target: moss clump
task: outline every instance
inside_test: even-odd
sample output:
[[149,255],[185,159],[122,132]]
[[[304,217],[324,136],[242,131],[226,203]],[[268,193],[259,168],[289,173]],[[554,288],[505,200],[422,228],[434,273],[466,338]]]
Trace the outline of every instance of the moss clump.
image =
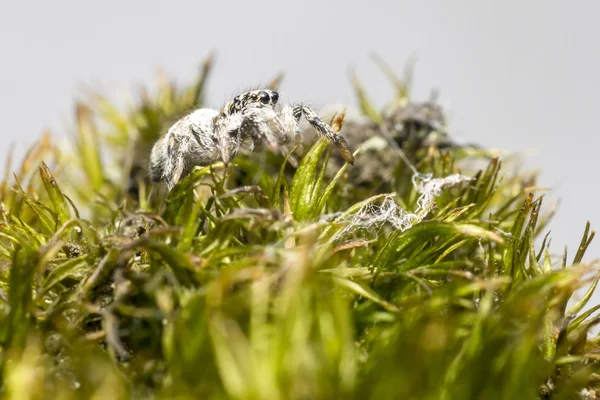
[[[398,140],[405,158],[430,180],[460,174],[471,177],[436,193],[435,201],[423,209],[422,191],[413,182],[414,172],[401,158],[376,158],[372,152],[356,153],[358,167],[347,167],[329,159],[331,150],[323,140],[309,143],[294,169],[281,156],[265,153],[238,156],[234,165],[198,167],[170,192],[162,205],[146,202],[150,190],[144,174],[149,147],[177,117],[202,104],[203,86],[211,64],[207,61],[198,80],[182,90],[161,79],[154,96],[144,94],[137,107],[122,111],[98,93],[76,107],[77,127],[72,150],[59,149],[45,136],[31,149],[12,177],[6,176],[1,188],[2,216],[0,227],[0,306],[2,395],[6,398],[189,398],[320,399],[343,398],[477,399],[594,398],[598,385],[599,337],[589,332],[600,320],[587,305],[600,276],[597,263],[582,263],[585,251],[594,235],[588,224],[575,256],[552,257],[546,238],[538,245],[550,215],[542,213],[542,197],[535,194],[535,175],[502,173],[500,161],[485,151],[420,140],[436,127],[422,126],[415,140]],[[403,229],[387,223],[352,225],[352,218],[369,203],[375,211],[385,203],[394,210],[426,210]],[[385,160],[389,179],[359,183],[350,168],[359,168],[362,156],[371,157],[368,166]],[[355,133],[377,131],[387,124],[386,114],[374,110],[360,90],[360,102],[371,121],[351,124]],[[399,86],[397,101],[410,102],[407,92]],[[386,155],[399,149],[383,147]]]

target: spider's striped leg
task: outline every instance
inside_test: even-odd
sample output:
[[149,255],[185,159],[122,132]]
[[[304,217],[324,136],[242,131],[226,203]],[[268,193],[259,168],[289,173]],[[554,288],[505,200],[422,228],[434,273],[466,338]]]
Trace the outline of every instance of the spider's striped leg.
[[319,135],[326,138],[336,146],[343,157],[349,164],[354,164],[354,157],[347,143],[344,138],[336,133],[330,126],[320,119],[314,111],[308,107],[301,104],[293,107],[293,114],[297,122],[303,114],[306,119],[315,129]]

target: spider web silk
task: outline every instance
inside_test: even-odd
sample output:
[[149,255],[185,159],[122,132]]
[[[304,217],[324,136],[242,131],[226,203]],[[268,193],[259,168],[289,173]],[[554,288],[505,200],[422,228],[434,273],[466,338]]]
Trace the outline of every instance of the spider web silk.
[[371,203],[363,205],[356,213],[345,218],[338,219],[339,222],[345,222],[348,224],[335,236],[338,238],[352,232],[363,229],[374,230],[378,231],[387,223],[391,224],[394,228],[400,231],[405,231],[423,220],[435,205],[435,197],[439,196],[444,189],[455,186],[463,182],[474,180],[473,178],[457,174],[450,175],[443,178],[432,178],[432,174],[423,174],[415,173],[412,178],[413,185],[420,195],[417,201],[417,207],[414,213],[410,213],[397,204],[393,199],[394,194],[387,195],[380,206]]

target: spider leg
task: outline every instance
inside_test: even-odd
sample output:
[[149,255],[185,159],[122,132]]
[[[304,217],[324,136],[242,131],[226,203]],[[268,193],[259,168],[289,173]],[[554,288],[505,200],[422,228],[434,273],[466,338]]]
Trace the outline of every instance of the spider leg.
[[229,116],[224,114],[220,114],[214,118],[214,128],[215,136],[220,157],[224,164],[227,165],[235,156],[237,152],[236,148],[238,148],[240,131],[242,123],[242,118],[238,115]]
[[300,104],[301,105],[296,105],[296,106],[292,108],[292,113],[297,123],[299,123],[303,113],[303,110],[304,106]]
[[181,150],[182,144],[180,140],[173,135],[170,135],[167,150],[167,159],[168,161],[164,173],[166,183],[170,191],[179,181],[184,169],[184,155]]
[[283,156],[287,158],[287,160],[292,167],[297,168],[299,164],[298,165],[298,161],[290,151],[288,148],[282,146],[280,149]]
[[312,127],[313,126],[319,135],[326,138],[336,146],[343,157],[349,164],[354,165],[354,157],[347,143],[344,138],[336,133],[330,126],[320,119],[314,111],[308,107],[301,104],[294,107],[293,114],[297,121],[299,121],[300,116],[303,115]]
[[260,142],[265,141],[270,151],[275,152],[279,149],[281,145],[288,142],[289,138],[286,134],[286,128],[280,117],[275,110],[269,107],[255,106],[248,106],[243,114],[244,118],[244,122],[241,129],[242,136],[251,138],[255,142]]
[[284,128],[284,135],[290,139],[293,137],[295,140],[295,145],[297,150],[301,153],[303,152],[303,138],[300,132],[299,125],[299,121],[302,115],[302,110],[295,107],[294,108],[289,105],[285,104],[282,108],[280,114],[280,119]]

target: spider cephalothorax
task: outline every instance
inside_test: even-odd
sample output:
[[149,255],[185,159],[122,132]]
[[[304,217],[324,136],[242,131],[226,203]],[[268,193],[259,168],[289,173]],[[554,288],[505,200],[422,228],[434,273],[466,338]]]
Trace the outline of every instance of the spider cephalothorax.
[[219,111],[205,108],[197,110],[177,121],[164,136],[159,139],[152,149],[150,164],[150,177],[155,182],[165,182],[170,189],[195,166],[208,165],[220,161],[227,163],[241,150],[250,152],[265,142],[271,151],[285,150],[284,146],[292,140],[301,141],[299,122],[302,115],[316,131],[335,145],[348,163],[353,164],[354,158],[346,141],[327,124],[321,120],[313,110],[302,104],[293,106],[286,104],[278,106],[279,93],[267,89],[250,91],[239,95],[229,102]]

